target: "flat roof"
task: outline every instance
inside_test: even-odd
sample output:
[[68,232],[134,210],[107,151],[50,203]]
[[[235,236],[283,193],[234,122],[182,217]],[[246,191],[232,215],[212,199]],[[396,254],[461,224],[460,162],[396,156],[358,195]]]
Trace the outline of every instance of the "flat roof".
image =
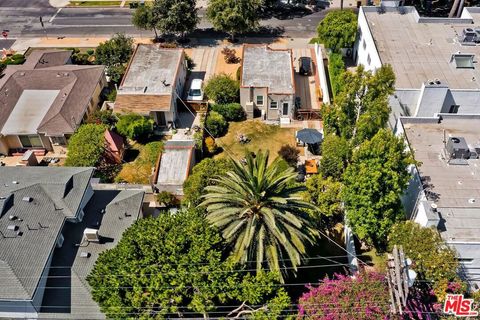
[[480,76],[479,67],[475,62],[472,68],[457,68],[453,54],[471,54],[475,55],[474,61],[480,59],[480,45],[462,45],[459,40],[464,28],[480,26],[480,14],[474,8],[466,8],[461,19],[423,18],[419,20],[418,12],[412,7],[405,7],[404,15],[394,8],[387,8],[386,12],[380,13],[376,7],[361,7],[364,13],[382,63],[392,65],[396,76],[396,88],[420,88],[423,83],[429,80],[440,79],[441,83],[446,83],[452,89],[480,89]]
[[173,49],[161,48],[157,45],[151,45],[139,44],[128,66],[127,72],[118,91],[119,94],[145,94],[149,95],[156,94],[171,94],[172,90],[175,86],[176,75],[179,63],[184,49]]
[[294,94],[295,92],[291,50],[287,49],[282,50],[278,49],[272,49],[267,46],[245,46],[243,52],[242,75],[242,87],[268,87],[269,93],[286,94]]
[[[445,234],[448,238],[465,239],[479,239],[480,219],[480,159],[470,159],[461,164],[450,164],[444,152],[444,133],[447,140],[451,137],[464,137],[470,148],[480,145],[480,116],[442,115],[443,120],[439,124],[437,118],[400,118],[405,131],[405,135],[417,161],[421,163],[418,167],[419,173],[428,192],[426,192],[427,199],[434,202],[442,216],[446,229]],[[466,226],[476,228],[467,232]]]
[[5,135],[12,134],[37,134],[37,129],[52,105],[61,90],[24,90],[21,95],[9,116],[1,132]]

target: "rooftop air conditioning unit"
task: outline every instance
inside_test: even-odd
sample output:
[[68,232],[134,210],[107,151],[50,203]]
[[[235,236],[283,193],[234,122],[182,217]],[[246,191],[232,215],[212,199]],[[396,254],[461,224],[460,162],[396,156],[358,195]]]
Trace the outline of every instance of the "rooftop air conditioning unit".
[[83,233],[84,239],[85,240],[89,242],[99,242],[100,238],[99,239],[98,231],[97,229],[87,228],[86,228]]
[[447,142],[446,149],[451,159],[469,159],[470,157],[470,151],[465,139],[462,137],[449,137],[448,141]]

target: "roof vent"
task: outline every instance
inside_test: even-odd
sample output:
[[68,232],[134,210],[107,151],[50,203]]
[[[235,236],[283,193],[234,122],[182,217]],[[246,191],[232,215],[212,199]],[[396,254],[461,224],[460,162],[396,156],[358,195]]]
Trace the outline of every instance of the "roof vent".
[[7,230],[16,231],[20,228],[16,225],[8,225],[7,228]]
[[433,203],[430,204],[432,205],[430,205],[433,212],[436,212],[438,207],[437,204]]
[[438,79],[435,79],[434,81],[436,85],[440,85],[441,83],[442,82]]
[[88,241],[89,242],[99,242],[100,239],[98,234],[98,230],[97,229],[87,228],[84,231],[83,236],[84,234],[84,240]]
[[31,197],[25,196],[27,197],[23,197],[22,200],[26,202],[30,202],[34,199]]
[[473,198],[470,198],[468,201],[468,203],[473,204],[477,201]]
[[12,181],[12,184],[19,184],[19,182],[17,181]]
[[9,218],[10,221],[14,221],[18,219],[18,217],[14,215],[10,215]]

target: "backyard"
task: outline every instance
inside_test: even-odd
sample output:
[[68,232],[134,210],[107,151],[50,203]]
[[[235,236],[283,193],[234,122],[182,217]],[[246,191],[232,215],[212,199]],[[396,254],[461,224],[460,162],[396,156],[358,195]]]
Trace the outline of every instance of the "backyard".
[[[269,125],[257,120],[248,120],[241,122],[230,122],[227,134],[223,137],[216,139],[218,146],[223,148],[223,152],[217,155],[217,157],[232,156],[238,159],[243,158],[246,152],[256,152],[259,150],[268,150],[271,156],[270,161],[273,161],[282,145],[288,144],[294,146],[296,145],[294,128],[282,128],[277,125]],[[238,137],[241,133],[248,138],[250,142],[243,144],[239,142]],[[300,155],[303,155],[303,149],[300,149]],[[226,148],[228,152],[225,151]]]

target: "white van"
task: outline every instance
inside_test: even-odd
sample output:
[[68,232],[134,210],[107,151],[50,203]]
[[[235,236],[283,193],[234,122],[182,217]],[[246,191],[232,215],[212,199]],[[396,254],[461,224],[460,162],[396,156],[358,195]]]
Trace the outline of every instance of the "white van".
[[188,92],[187,101],[203,101],[204,96],[202,87],[203,85],[203,80],[199,79],[193,79],[191,83],[190,88]]

